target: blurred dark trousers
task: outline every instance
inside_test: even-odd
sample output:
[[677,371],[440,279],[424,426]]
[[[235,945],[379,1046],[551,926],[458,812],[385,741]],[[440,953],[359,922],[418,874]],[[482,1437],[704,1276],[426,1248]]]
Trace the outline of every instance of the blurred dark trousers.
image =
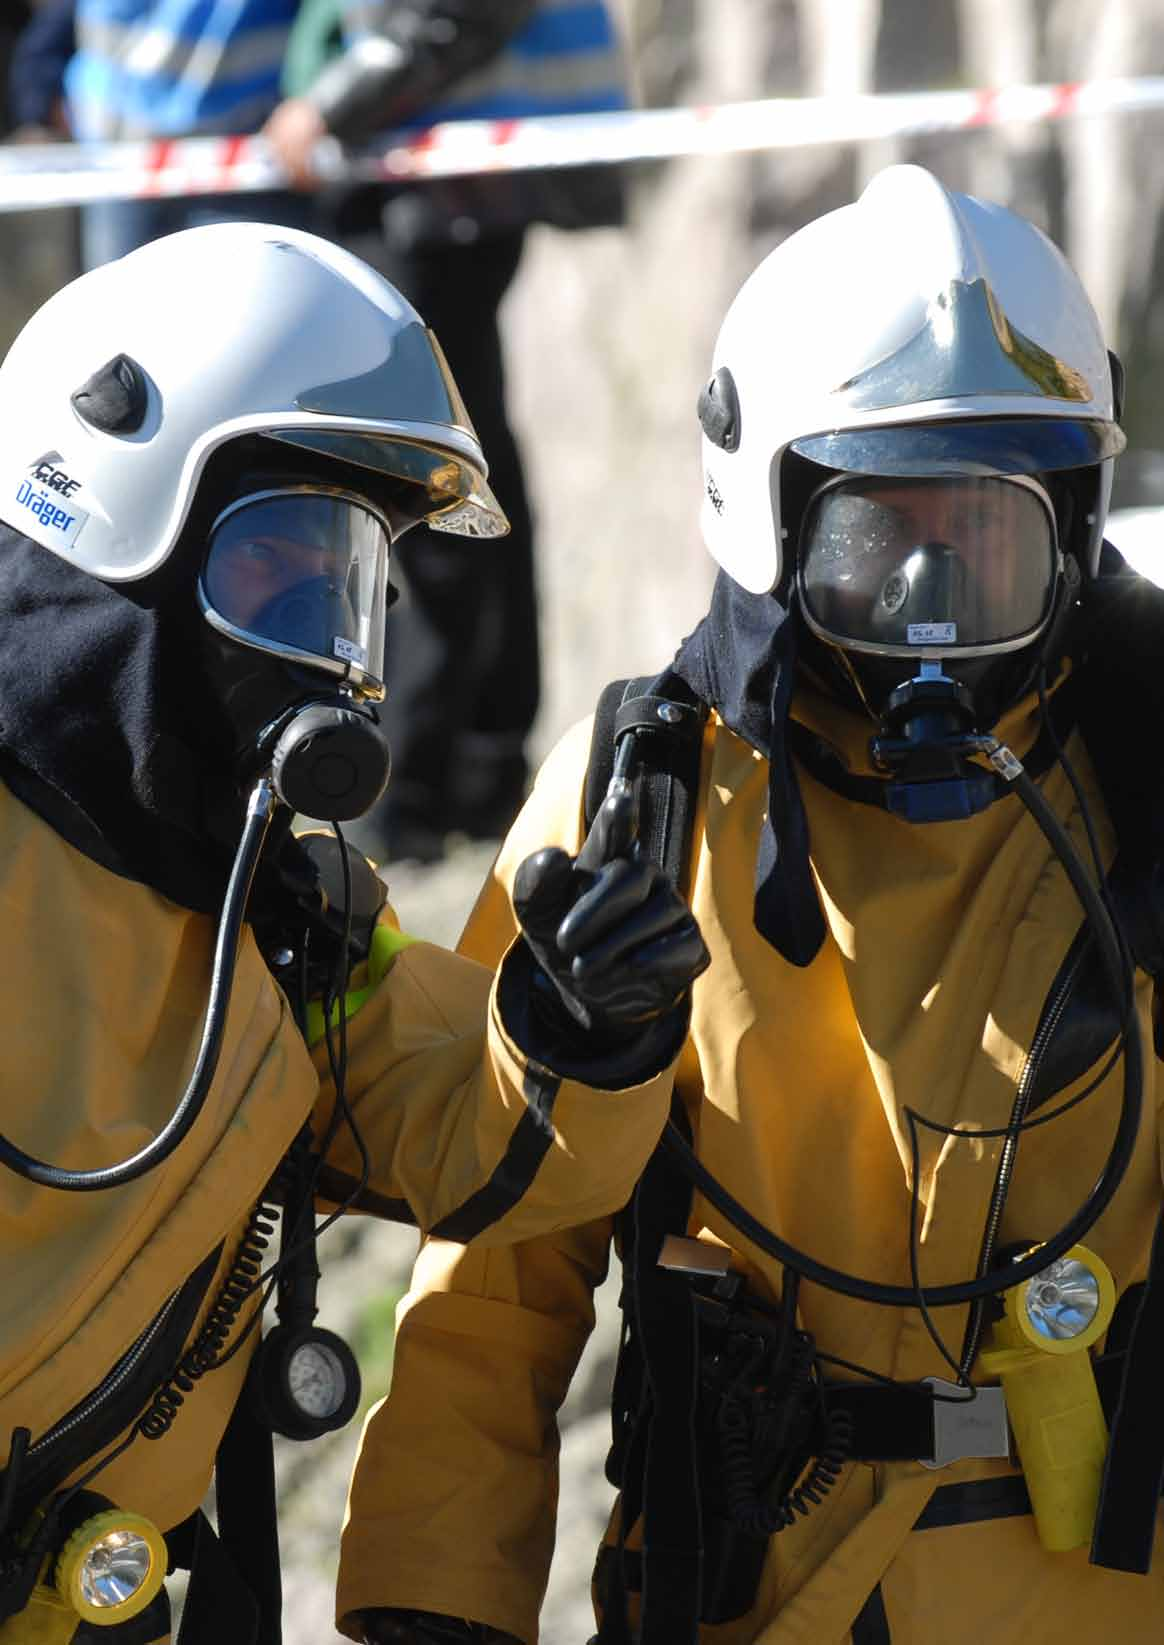
[[538,707],[540,672],[531,517],[518,449],[507,418],[498,308],[517,270],[524,238],[522,229],[484,237],[472,244],[429,247],[402,255],[380,247],[375,261],[435,332],[472,418],[489,465],[491,485],[511,523],[511,535],[494,541],[462,538],[420,527],[410,530],[393,552],[406,577],[407,597],[388,615],[385,720],[394,763],[387,798],[389,820],[489,834],[508,820],[520,799],[526,773],[524,745]]

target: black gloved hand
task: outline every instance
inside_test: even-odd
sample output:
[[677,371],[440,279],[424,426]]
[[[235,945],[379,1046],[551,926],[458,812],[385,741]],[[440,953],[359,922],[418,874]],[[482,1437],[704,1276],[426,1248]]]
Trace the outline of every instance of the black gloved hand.
[[660,869],[634,852],[635,819],[633,795],[628,788],[608,795],[599,810],[583,848],[574,860],[559,848],[546,848],[523,860],[515,876],[513,902],[525,941],[537,962],[534,981],[536,1007],[550,1027],[577,1040],[580,1032],[597,1036],[608,1048],[632,1038],[683,1000],[692,982],[710,962],[698,925],[684,900]]
[[484,1625],[421,1611],[390,1609],[379,1609],[364,1612],[361,1618],[365,1645],[521,1645],[515,1637]]

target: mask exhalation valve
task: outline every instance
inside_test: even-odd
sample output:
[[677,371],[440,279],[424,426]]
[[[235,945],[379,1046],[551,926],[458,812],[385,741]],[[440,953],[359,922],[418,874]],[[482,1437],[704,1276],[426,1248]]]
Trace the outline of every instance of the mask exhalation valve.
[[879,733],[870,740],[870,756],[875,767],[893,777],[886,790],[887,809],[913,823],[963,819],[987,808],[999,794],[993,772],[972,764],[968,756],[991,751],[997,739],[974,730],[975,714],[971,695],[963,685],[944,674],[938,661],[922,661],[919,675],[896,688],[889,697]]
[[278,738],[272,758],[271,779],[279,799],[297,813],[323,821],[348,822],[362,816],[377,800],[387,784],[390,762],[388,747],[375,721],[366,713],[346,705],[314,703],[296,712]]

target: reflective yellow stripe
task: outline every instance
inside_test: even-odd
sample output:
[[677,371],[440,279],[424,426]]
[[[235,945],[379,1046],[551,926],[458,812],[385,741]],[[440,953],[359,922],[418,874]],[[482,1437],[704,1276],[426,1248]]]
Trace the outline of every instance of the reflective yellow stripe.
[[[374,928],[368,960],[365,967],[367,980],[362,986],[348,991],[344,1000],[346,1018],[350,1020],[360,1009],[391,968],[398,953],[418,940],[388,922],[381,922]],[[322,1002],[312,1000],[307,1006],[307,1043],[313,1046],[324,1037],[324,1022]],[[339,1024],[339,1001],[332,1008],[331,1020],[333,1027]]]

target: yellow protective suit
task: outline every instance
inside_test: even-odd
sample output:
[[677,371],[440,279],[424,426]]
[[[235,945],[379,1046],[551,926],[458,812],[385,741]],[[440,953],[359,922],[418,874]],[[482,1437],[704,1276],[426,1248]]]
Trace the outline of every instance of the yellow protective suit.
[[[0,1169],[0,1252],[5,1302],[0,1317],[0,1446],[21,1425],[37,1440],[96,1387],[197,1265],[224,1241],[218,1272],[187,1341],[192,1339],[234,1257],[250,1211],[306,1118],[322,1130],[335,1099],[322,1050],[309,1054],[247,928],[244,932],[219,1068],[204,1108],[189,1135],[163,1164],[135,1182],[104,1192],[55,1192]],[[102,868],[70,846],[0,785],[0,901],[4,939],[0,962],[5,1013],[2,1131],[21,1150],[64,1167],[92,1169],[120,1161],[143,1147],[171,1116],[193,1065],[208,994],[214,923]],[[660,1128],[670,1081],[600,1095],[542,1069],[534,1078],[499,1029],[485,1045],[491,973],[478,963],[418,941],[404,948],[350,1024],[347,1093],[370,1151],[374,1192],[407,1201],[422,1228],[466,1212],[486,1239],[525,1238],[617,1207]],[[195,1510],[206,1492],[218,1443],[246,1372],[249,1348],[196,1383],[164,1438],[138,1438],[93,1481],[93,1489],[169,1528]],[[358,1158],[345,1127],[328,1159],[355,1176]]]
[[[823,1262],[891,1284],[909,1285],[910,1151],[904,1109],[971,1130],[1006,1126],[1044,999],[1083,920],[1078,902],[1040,830],[1013,794],[970,820],[919,827],[844,799],[801,773],[814,872],[830,932],[818,957],[803,970],[786,963],[753,929],[753,865],[767,798],[767,763],[713,717],[706,735],[689,896],[712,957],[694,990],[691,1032],[674,1077],[702,1162],[764,1223]],[[591,1289],[606,1270],[611,1228],[602,1220],[505,1250],[427,1242],[401,1307],[392,1394],[368,1422],[351,1492],[339,1587],[340,1614],[365,1606],[413,1606],[489,1622],[532,1644],[552,1547],[556,1492],[556,1411],[592,1322]],[[707,1645],[835,1645],[849,1639],[911,1645],[1015,1645],[1066,1639],[1158,1640],[1164,1612],[1164,1555],[1147,1578],[1090,1567],[1086,1548],[1050,1555],[1038,1543],[1030,1514],[993,1518],[989,1488],[964,1492],[963,1483],[1016,1474],[1010,1462],[973,1460],[935,1472],[916,1463],[849,1464],[822,1503],[770,1541],[754,1605],[742,1618],[701,1629]],[[1052,1236],[1084,1201],[1110,1148],[1123,1088],[1119,1064],[1084,1104],[1023,1137],[998,1244]],[[921,1131],[921,1280],[932,1285],[973,1276],[1001,1143],[993,1139],[951,1140]],[[492,965],[515,935],[507,889],[523,856],[548,840],[576,850],[590,728],[569,734],[546,765],[468,925],[462,950]],[[905,1382],[951,1375],[914,1310],[872,1306],[805,1283],[800,1318],[820,1350]],[[1147,1051],[1145,1109],[1128,1175],[1086,1241],[1110,1266],[1120,1291],[1143,1277],[1160,1201],[1159,1080],[1148,1023],[1150,983],[1139,976],[1138,1000]],[[757,1297],[779,1297],[780,1265],[759,1253],[696,1194],[687,1232],[728,1245]],[[866,772],[867,724],[801,692],[793,711]],[[1056,765],[1040,786],[1086,861],[1084,826],[1066,777]],[[1107,855],[1115,844],[1083,749],[1070,742]],[[1033,716],[1025,707],[999,729],[1020,755],[1034,742]],[[966,1309],[935,1315],[946,1344],[958,1355]]]

